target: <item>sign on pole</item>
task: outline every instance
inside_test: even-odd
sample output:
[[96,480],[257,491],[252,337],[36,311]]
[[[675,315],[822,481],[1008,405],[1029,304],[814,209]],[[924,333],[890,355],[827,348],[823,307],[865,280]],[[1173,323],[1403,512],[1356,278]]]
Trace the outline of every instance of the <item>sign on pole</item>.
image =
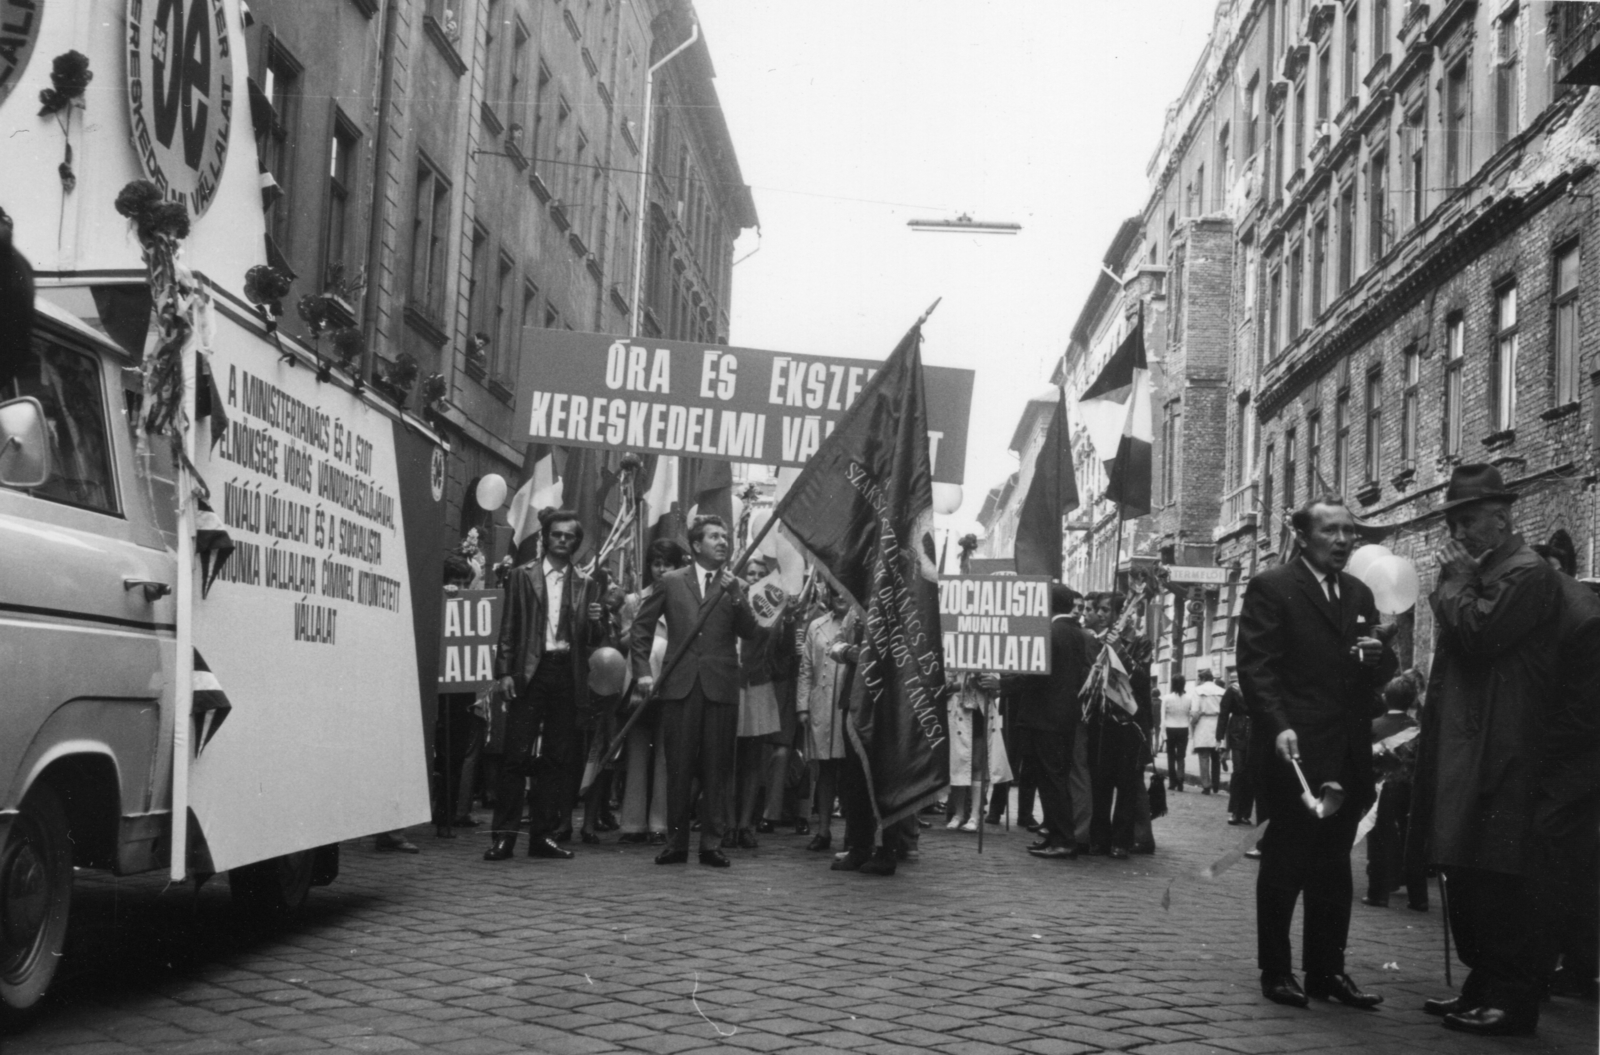
[[970,576],[940,577],[940,612],[946,670],[1046,674],[1051,670],[1049,576]]
[[[785,353],[642,338],[530,328],[523,335],[540,369],[523,371],[518,400],[522,439],[582,447],[711,458],[785,466],[802,466],[820,446],[881,364],[877,361]],[[924,366],[924,379],[933,481],[962,484],[973,379],[972,370]]]
[[1190,566],[1174,565],[1168,567],[1168,583],[1190,584],[1223,585],[1227,583],[1229,573],[1227,568],[1208,566]]
[[492,686],[496,643],[499,631],[503,593],[498,590],[459,590],[453,594],[445,592],[438,685],[438,692],[475,692]]

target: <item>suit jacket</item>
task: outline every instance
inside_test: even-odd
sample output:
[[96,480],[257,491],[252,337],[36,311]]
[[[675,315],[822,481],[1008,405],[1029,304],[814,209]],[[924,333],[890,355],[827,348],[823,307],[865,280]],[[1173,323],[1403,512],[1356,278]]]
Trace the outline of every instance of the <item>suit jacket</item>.
[[[511,572],[505,587],[505,600],[495,665],[496,677],[512,676],[519,697],[526,691],[544,655],[546,624],[550,617],[543,559],[519,566]],[[598,586],[594,581],[569,565],[567,569],[563,594],[563,607],[567,610],[575,679],[575,704],[581,709],[588,704],[588,653],[604,641],[607,623],[591,623],[588,617],[589,603],[598,600]]]
[[1003,690],[1012,698],[1011,722],[1018,729],[1030,729],[1051,732],[1068,732],[1079,724],[1083,706],[1079,696],[1100,646],[1096,638],[1080,625],[1063,616],[1055,616],[1051,625],[1051,673],[1047,675],[1007,675],[1002,677]]
[[1370,589],[1352,575],[1339,573],[1340,607],[1335,611],[1321,584],[1299,559],[1255,575],[1249,582],[1242,608],[1237,647],[1240,682],[1252,726],[1251,758],[1264,811],[1268,817],[1302,812],[1299,783],[1292,768],[1277,756],[1274,743],[1281,732],[1292,728],[1297,734],[1302,767],[1314,793],[1325,782],[1338,782],[1348,795],[1343,810],[1365,811],[1375,799],[1370,740],[1371,720],[1384,712],[1377,690],[1396,672],[1399,663],[1387,644],[1377,665],[1367,667],[1349,653],[1357,638],[1370,636],[1380,621]]
[[703,604],[712,605],[703,627],[656,693],[663,701],[687,698],[697,678],[708,701],[735,705],[739,700],[740,668],[736,638],[753,639],[760,628],[738,583],[728,592],[713,588],[713,598],[703,597],[701,587],[704,571],[696,564],[667,573],[659,581],[658,588],[645,597],[633,624],[631,649],[636,677],[649,676],[648,655],[657,623],[664,615],[667,625],[667,658],[675,656],[696,622]]

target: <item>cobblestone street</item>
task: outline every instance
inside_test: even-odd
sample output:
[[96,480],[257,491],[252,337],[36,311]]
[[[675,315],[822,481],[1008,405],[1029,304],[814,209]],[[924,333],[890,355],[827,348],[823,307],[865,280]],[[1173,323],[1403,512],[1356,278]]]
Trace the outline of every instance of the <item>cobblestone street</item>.
[[251,931],[237,923],[220,880],[195,899],[151,881],[80,881],[73,936],[60,985],[34,1025],[2,1042],[6,1055],[423,1050],[488,1055],[516,1050],[571,1055],[629,1050],[666,1055],[721,1047],[811,1055],[824,1052],[1071,1055],[1104,1049],[1167,1055],[1290,1052],[1596,1051],[1595,1006],[1566,999],[1547,1003],[1537,1040],[1487,1041],[1448,1033],[1419,1010],[1423,998],[1444,993],[1439,914],[1356,906],[1349,967],[1355,979],[1387,997],[1375,1014],[1317,1002],[1307,1011],[1264,1002],[1256,986],[1250,861],[1208,881],[1198,872],[1240,840],[1219,799],[1171,794],[1172,814],[1157,822],[1156,857],[1046,862],[1026,857],[1027,832],[992,833],[979,857],[974,835],[934,829],[923,836],[921,858],[888,880],[835,872],[791,834],[767,836],[726,870],[654,867],[650,847],[579,847],[575,862],[481,862],[484,836],[442,842],[416,829],[421,855],[378,854],[367,844],[346,844],[342,874],[292,927]]

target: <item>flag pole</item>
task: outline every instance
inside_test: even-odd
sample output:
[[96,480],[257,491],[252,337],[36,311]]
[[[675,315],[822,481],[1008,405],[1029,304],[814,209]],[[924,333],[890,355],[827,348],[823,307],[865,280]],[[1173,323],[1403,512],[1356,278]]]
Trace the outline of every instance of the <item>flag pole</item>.
[[[719,577],[707,602],[701,605],[695,621],[685,639],[664,663],[660,677],[654,683],[650,694],[632,713],[613,737],[595,770],[595,775],[616,758],[625,744],[629,733],[658,696],[660,690],[699,635],[723,591]],[[731,572],[736,577],[742,574],[750,558],[779,519],[774,515],[767,520],[737,558]],[[579,795],[586,793],[595,776],[590,774],[588,781],[579,788]]]
[[942,301],[942,295],[936,299],[917,320],[916,326],[920,326],[927,321],[927,320]]

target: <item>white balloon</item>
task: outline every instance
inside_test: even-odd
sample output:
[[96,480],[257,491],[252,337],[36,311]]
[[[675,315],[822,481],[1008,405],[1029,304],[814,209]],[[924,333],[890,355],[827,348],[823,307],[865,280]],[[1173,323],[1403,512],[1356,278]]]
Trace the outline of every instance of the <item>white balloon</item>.
[[1362,580],[1373,592],[1376,606],[1382,614],[1398,614],[1409,610],[1416,604],[1420,594],[1420,582],[1414,565],[1406,558],[1391,554],[1379,558],[1368,566]]
[[1380,558],[1394,555],[1391,550],[1381,544],[1367,544],[1359,547],[1352,553],[1345,570],[1356,577],[1365,580],[1365,573],[1372,563]]
[[946,483],[934,482],[932,486],[932,508],[935,513],[941,515],[950,515],[960,508],[964,497],[963,488],[959,485]]
[[488,511],[498,510],[505,502],[508,491],[507,481],[498,474],[489,473],[481,477],[477,484],[475,495],[478,506],[482,509]]

